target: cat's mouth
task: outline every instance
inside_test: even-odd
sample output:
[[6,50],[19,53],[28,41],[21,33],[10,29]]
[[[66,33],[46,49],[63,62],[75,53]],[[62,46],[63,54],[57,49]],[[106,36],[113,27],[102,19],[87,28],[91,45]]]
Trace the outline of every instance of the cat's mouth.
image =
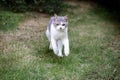
[[56,26],[56,29],[61,31],[65,30],[66,26]]

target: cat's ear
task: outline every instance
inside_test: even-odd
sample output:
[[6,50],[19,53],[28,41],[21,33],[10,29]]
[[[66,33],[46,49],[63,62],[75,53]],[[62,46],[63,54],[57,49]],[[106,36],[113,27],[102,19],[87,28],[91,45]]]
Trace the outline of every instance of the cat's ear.
[[57,14],[54,14],[54,20],[58,19],[57,18]]
[[66,14],[64,17],[65,21],[68,21],[68,16]]
[[54,17],[57,17],[57,14],[54,14]]

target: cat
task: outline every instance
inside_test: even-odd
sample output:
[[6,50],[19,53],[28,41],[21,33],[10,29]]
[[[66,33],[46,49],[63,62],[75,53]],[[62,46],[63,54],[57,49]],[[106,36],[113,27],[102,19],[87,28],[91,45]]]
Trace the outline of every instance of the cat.
[[51,17],[49,22],[48,25],[46,32],[46,35],[50,43],[50,44],[49,48],[53,50],[54,54],[55,54],[60,57],[63,57],[62,50],[63,45],[64,47],[64,52],[65,56],[68,56],[69,54],[69,46],[68,31],[68,17],[66,16],[57,16],[56,14],[52,17]]

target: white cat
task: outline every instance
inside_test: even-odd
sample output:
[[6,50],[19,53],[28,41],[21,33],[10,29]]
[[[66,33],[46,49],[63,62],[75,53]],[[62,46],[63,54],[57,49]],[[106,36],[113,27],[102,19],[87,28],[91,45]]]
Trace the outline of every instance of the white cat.
[[63,45],[64,47],[64,52],[65,56],[68,56],[69,54],[69,46],[68,31],[68,20],[67,16],[57,16],[55,13],[55,16],[51,17],[51,18],[48,25],[46,32],[46,35],[50,43],[50,44],[49,48],[53,50],[56,55],[60,57],[63,57],[62,50]]

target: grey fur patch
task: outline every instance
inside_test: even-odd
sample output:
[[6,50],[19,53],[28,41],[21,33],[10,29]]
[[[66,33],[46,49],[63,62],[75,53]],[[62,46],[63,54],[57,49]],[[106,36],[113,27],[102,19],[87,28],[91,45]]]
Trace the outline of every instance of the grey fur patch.
[[65,19],[63,16],[57,16],[57,19],[55,20],[55,17],[51,17],[48,24],[49,33],[51,30],[50,31],[51,27],[51,24],[55,22],[55,21],[59,22],[65,22],[66,24],[66,28],[68,25],[68,21],[66,20]]

